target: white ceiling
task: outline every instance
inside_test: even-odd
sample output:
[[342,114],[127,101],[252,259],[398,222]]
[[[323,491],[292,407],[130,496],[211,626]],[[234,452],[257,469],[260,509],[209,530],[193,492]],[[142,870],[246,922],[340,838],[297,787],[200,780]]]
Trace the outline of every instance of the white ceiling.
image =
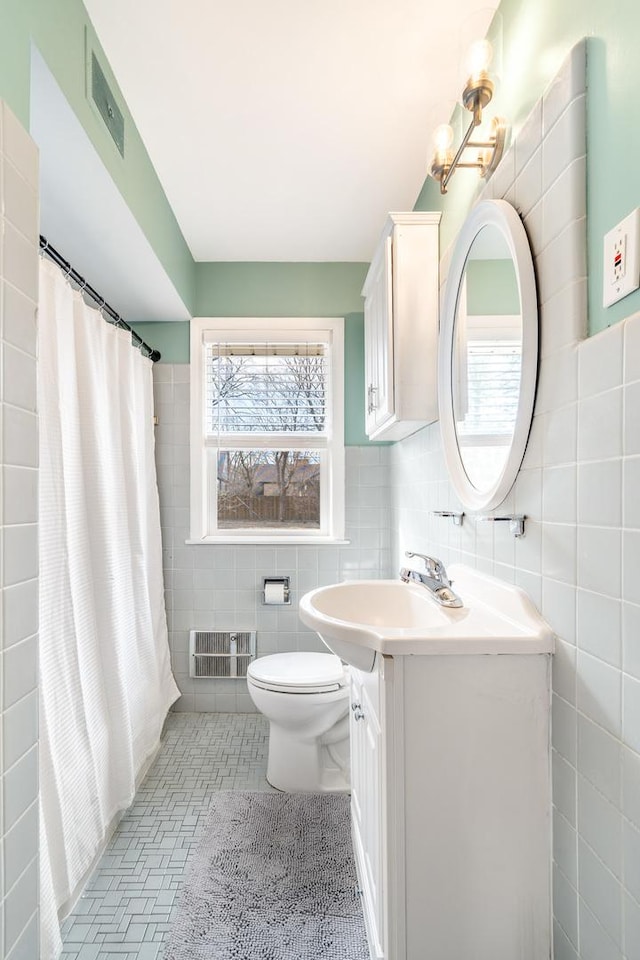
[[323,0],[230,0],[83,0],[195,260],[369,261],[388,210],[412,209],[429,167],[431,129],[448,118],[448,111],[460,93],[460,37],[471,17],[486,30],[498,0]]

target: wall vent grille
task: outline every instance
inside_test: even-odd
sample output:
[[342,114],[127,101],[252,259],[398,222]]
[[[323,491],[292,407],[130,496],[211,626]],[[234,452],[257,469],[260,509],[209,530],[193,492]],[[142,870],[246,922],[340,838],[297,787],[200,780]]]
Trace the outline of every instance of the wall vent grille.
[[190,635],[189,658],[189,675],[194,678],[246,678],[249,664],[256,657],[256,632],[208,631],[191,630]]
[[90,84],[91,98],[106,126],[120,154],[124,158],[125,142],[124,117],[95,54],[92,51],[90,65]]

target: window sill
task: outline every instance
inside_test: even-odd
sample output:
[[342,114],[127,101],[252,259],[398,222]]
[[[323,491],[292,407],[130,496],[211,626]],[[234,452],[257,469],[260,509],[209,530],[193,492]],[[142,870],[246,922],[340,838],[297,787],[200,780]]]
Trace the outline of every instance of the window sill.
[[206,537],[199,539],[185,539],[185,545],[244,545],[248,546],[263,545],[278,545],[282,546],[301,545],[311,545],[315,546],[330,545],[348,545],[352,542],[346,539],[323,537],[306,537],[302,536],[282,537],[235,537]]

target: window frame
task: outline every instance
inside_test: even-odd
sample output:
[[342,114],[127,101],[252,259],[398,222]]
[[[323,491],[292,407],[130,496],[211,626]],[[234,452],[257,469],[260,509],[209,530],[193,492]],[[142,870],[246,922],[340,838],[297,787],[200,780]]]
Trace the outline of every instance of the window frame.
[[[190,328],[190,538],[187,543],[303,544],[344,543],[345,515],[344,394],[344,318],[255,317],[215,318],[192,318]],[[327,408],[329,424],[327,439],[315,445],[306,433],[307,447],[320,449],[322,458],[328,460],[321,481],[321,528],[317,531],[290,528],[279,530],[275,528],[218,529],[216,525],[217,513],[217,493],[215,485],[209,482],[210,466],[219,447],[213,447],[207,440],[205,425],[205,347],[208,342],[226,338],[235,342],[263,340],[285,341],[298,335],[309,342],[329,342],[329,404]],[[286,438],[296,436],[292,431],[270,435],[258,434],[255,439],[260,441],[251,445],[251,434],[246,435],[246,449],[266,448],[287,449]]]

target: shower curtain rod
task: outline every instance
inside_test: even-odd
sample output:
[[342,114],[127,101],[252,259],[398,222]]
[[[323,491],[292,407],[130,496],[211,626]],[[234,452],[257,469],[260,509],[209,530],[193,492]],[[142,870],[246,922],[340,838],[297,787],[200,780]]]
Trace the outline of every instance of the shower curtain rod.
[[135,347],[139,347],[143,355],[155,362],[161,360],[161,353],[144,342],[125,320],[112,308],[62,256],[47,240],[44,236],[40,235],[39,242],[41,252],[63,269],[67,277],[79,286],[82,293],[87,293],[95,302],[101,311],[107,314],[111,319],[107,321],[131,333],[132,340]]

